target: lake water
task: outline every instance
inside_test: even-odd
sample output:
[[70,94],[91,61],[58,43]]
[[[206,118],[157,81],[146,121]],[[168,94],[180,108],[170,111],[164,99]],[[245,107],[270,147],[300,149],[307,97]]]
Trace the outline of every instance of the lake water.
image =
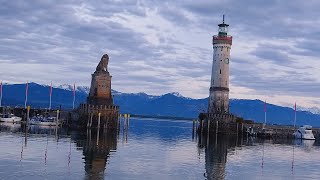
[[206,135],[202,138],[192,132],[192,122],[187,121],[144,119],[131,119],[129,129],[125,132],[122,127],[119,133],[101,129],[98,134],[96,130],[80,132],[61,128],[57,130],[52,128],[29,127],[27,130],[19,125],[6,124],[0,123],[0,179],[12,180],[23,179],[41,180],[46,179],[128,179],[172,179],[176,180],[181,179],[320,179],[320,147],[315,141],[263,141],[258,139],[222,137],[213,135],[208,139]]

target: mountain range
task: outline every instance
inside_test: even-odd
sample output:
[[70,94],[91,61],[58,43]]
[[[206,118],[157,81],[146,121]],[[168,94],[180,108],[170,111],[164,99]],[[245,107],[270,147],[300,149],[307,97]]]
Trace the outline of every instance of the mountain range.
[[[120,106],[120,112],[123,113],[135,114],[149,116],[167,116],[174,117],[197,118],[199,113],[207,110],[208,98],[198,99],[187,98],[182,96],[177,92],[169,93],[159,96],[154,96],[143,93],[123,93],[113,90],[112,91],[114,98],[114,103]],[[238,116],[248,120],[253,120],[256,122],[264,122],[264,102],[260,100],[236,99],[230,99],[230,112]],[[48,108],[50,87],[48,86],[35,83],[28,83],[28,105],[37,108]],[[271,104],[267,104],[267,124],[293,125],[294,109]],[[25,96],[25,84],[3,84],[3,96],[2,105],[7,106],[24,106]],[[61,105],[62,109],[72,109],[73,99],[73,86],[65,84],[59,86],[53,87],[52,94],[52,107],[57,109]],[[309,124],[313,126],[320,127],[320,114],[315,114],[320,110],[316,108],[313,108],[313,113],[303,108],[297,111],[297,125]],[[76,107],[81,103],[85,102],[89,91],[89,87],[83,86],[76,86],[76,93],[75,103]]]

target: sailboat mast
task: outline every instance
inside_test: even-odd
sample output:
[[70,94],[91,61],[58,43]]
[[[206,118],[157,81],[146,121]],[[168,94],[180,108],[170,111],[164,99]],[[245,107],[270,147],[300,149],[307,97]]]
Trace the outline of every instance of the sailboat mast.
[[50,86],[49,99],[49,110],[51,110],[52,98],[52,80]]
[[266,101],[265,99],[264,106],[265,119],[263,127],[266,125],[267,111],[267,106]]
[[49,110],[51,110],[52,98],[50,94],[49,105]]
[[75,101],[76,89],[75,84],[74,82],[73,93],[73,110],[75,106]]
[[296,103],[295,101],[294,112],[294,129],[296,125]]
[[28,80],[26,84],[25,95],[25,109],[27,109],[27,105],[28,95]]
[[0,87],[0,108],[2,105],[2,91],[3,93],[2,88],[2,82],[1,80]]

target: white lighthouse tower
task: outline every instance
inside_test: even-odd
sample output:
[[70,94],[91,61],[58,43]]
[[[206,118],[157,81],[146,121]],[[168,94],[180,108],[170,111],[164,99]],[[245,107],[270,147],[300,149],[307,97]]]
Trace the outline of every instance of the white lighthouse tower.
[[210,90],[208,110],[209,117],[215,114],[224,114],[229,113],[229,71],[230,55],[230,51],[232,43],[232,36],[228,36],[228,29],[229,25],[224,23],[224,14],[223,16],[223,20],[222,24],[219,24],[219,30],[218,35],[213,36],[213,59],[212,72]]

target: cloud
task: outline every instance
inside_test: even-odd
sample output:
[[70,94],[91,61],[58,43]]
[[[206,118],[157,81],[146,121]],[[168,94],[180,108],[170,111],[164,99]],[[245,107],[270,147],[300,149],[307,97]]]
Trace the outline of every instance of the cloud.
[[[249,0],[242,2],[234,0],[220,1],[205,0],[195,1],[160,1],[154,0],[104,1],[100,0],[88,1],[46,1],[34,0],[26,2],[19,0],[17,1],[5,1],[0,8],[0,66],[3,67],[0,73],[1,79],[10,82],[23,82],[27,80],[47,84],[52,80],[60,84],[76,82],[80,85],[90,85],[90,75],[94,70],[102,55],[108,53],[110,57],[109,70],[113,78],[113,88],[125,92],[136,92],[143,91],[153,94],[160,94],[172,91],[177,91],[186,96],[201,98],[208,96],[210,83],[212,60],[212,48],[211,41],[212,35],[217,34],[217,24],[221,23],[222,14],[226,14],[226,22],[230,24],[229,34],[233,35],[233,41],[230,67],[232,91],[232,96],[241,98],[254,97],[262,98],[267,94],[274,94],[278,98],[273,101],[286,102],[287,96],[305,99],[306,105],[313,106],[319,105],[318,87],[320,83],[319,58],[318,46],[320,17],[316,8],[320,3],[316,1],[305,3],[297,0],[291,1],[279,1],[273,0],[268,2]],[[315,97],[312,102],[309,97]],[[246,94],[249,90],[251,95]]]

